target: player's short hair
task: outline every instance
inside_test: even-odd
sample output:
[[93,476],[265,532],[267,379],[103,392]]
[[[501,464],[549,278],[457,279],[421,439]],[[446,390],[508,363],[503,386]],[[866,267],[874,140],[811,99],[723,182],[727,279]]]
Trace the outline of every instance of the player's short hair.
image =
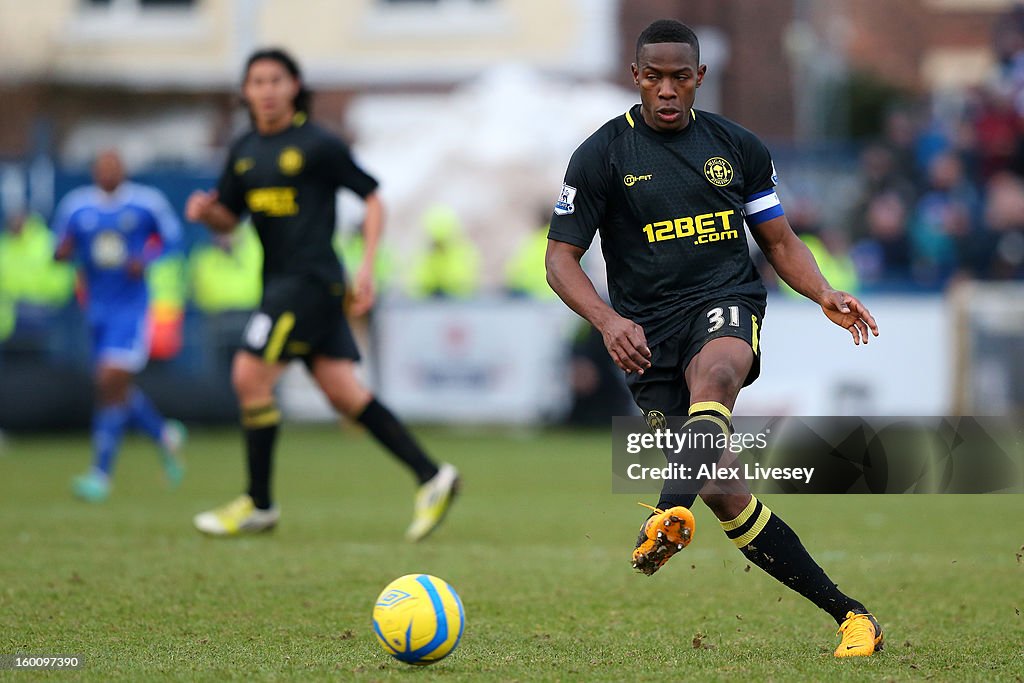
[[690,45],[694,51],[698,64],[700,60],[700,51],[698,39],[694,31],[683,23],[673,19],[661,19],[653,22],[642,31],[637,40],[636,49],[636,59],[639,64],[639,52],[644,45],[660,43],[684,43]]
[[308,114],[312,93],[307,89],[303,80],[300,68],[296,60],[287,52],[280,48],[265,48],[254,51],[247,59],[243,73],[243,83],[248,75],[250,69],[255,62],[268,59],[278,62],[288,71],[291,76],[300,82],[300,88],[293,101],[295,111]]

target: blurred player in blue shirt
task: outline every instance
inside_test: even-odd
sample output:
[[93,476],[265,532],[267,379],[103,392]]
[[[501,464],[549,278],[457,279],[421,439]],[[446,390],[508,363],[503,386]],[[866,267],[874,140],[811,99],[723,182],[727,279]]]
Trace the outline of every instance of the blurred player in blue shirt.
[[73,491],[77,497],[94,502],[106,500],[111,488],[110,480],[123,433],[130,427],[141,429],[158,445],[162,463],[170,485],[177,486],[184,474],[178,455],[185,435],[183,426],[174,420],[165,420],[141,390],[133,385],[134,376],[144,368],[149,357],[148,292],[145,277],[146,267],[161,254],[176,247],[181,235],[180,223],[165,196],[156,189],[126,181],[122,160],[115,151],[99,153],[93,167],[94,184],[73,190],[58,205],[53,225],[58,237],[57,260],[73,260],[77,265],[86,289],[86,315],[90,332],[97,390],[97,402],[92,431],[94,458],[92,470],[73,479]]

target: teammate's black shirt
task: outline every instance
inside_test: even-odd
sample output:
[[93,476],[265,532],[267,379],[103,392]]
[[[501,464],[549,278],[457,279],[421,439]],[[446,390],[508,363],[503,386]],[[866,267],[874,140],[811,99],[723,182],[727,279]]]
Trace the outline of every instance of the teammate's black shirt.
[[696,110],[688,126],[680,132],[665,134],[645,125],[638,104],[625,115],[614,118],[583,142],[572,156],[550,227],[549,238],[588,249],[596,231],[600,230],[612,306],[618,314],[641,325],[650,344],[658,343],[686,324],[685,314],[693,308],[724,296],[745,299],[763,310],[767,293],[749,256],[743,219],[755,224],[782,214],[773,189],[776,181],[769,151],[751,132],[720,116]]
[[254,130],[243,135],[233,145],[217,187],[220,202],[237,215],[249,214],[262,243],[264,254],[263,274],[264,282],[279,276],[310,275],[327,284],[340,284],[343,280],[342,269],[332,245],[336,219],[336,191],[345,186],[364,198],[376,189],[377,181],[354,163],[347,146],[338,138],[298,114],[291,127],[271,135],[261,135]]

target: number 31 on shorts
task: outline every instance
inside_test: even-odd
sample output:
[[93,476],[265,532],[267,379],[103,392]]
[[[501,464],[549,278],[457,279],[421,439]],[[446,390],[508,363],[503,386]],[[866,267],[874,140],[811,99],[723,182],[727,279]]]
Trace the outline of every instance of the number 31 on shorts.
[[[727,307],[716,307],[707,311],[706,315],[708,319],[709,323],[708,333],[715,333],[727,324],[731,327],[740,328],[740,307],[736,305],[731,305]],[[751,314],[751,346],[754,353],[758,353],[758,337],[759,327],[756,315]],[[728,321],[726,318],[726,313],[728,313]]]

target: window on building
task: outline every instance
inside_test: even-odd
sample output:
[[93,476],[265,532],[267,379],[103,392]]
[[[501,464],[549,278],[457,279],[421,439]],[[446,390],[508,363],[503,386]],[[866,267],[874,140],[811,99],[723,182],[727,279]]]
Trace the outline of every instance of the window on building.
[[197,0],[84,0],[84,5],[90,8],[108,8],[114,10],[125,10],[129,11],[141,9],[143,10],[151,8],[159,9],[166,8],[177,8],[188,9],[192,7],[196,4]]
[[131,41],[170,40],[184,40],[195,38],[203,29],[200,0],[78,0],[78,10],[68,26],[67,41],[74,42],[106,41],[113,40]]
[[369,21],[368,28],[371,33],[383,36],[399,37],[407,35],[416,36],[456,35],[482,32],[487,33],[499,33],[507,27],[508,19],[503,0],[376,0]]
[[494,0],[378,0],[379,3],[386,5],[451,5],[474,4],[488,4]]

